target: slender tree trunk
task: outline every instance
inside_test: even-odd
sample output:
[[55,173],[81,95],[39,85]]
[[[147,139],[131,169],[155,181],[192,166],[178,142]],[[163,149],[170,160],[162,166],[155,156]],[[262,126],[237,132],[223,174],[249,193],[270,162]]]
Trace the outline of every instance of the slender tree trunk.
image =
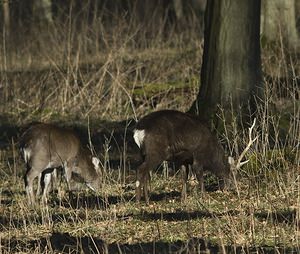
[[173,0],[174,9],[175,11],[177,20],[181,20],[184,14],[183,13],[183,5],[182,0]]
[[10,29],[10,17],[9,4],[9,0],[4,0],[2,4],[3,4],[3,11],[4,27],[6,35],[7,36],[9,35]]
[[53,20],[52,13],[52,1],[50,0],[34,0],[33,3],[33,13],[37,21],[42,24],[52,24]]
[[267,43],[278,43],[282,40],[285,46],[289,49],[300,49],[298,32],[296,26],[296,4],[295,0],[263,0],[263,18],[264,20],[262,28],[262,33]]
[[214,120],[217,111],[219,106],[226,110],[228,109],[238,111],[242,108],[248,107],[249,103],[255,108],[255,97],[263,95],[260,49],[260,0],[208,0],[205,16],[204,48],[203,61],[201,72],[201,81],[199,93],[196,100],[189,111],[198,113],[204,121]]

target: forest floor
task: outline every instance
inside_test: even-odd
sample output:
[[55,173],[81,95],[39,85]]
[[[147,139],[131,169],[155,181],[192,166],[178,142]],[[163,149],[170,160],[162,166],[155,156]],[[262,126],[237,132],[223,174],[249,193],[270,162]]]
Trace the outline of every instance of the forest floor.
[[[269,176],[253,176],[242,177],[238,184],[239,195],[236,191],[220,192],[216,186],[215,179],[209,176],[206,180],[206,192],[201,194],[194,179],[190,181],[191,188],[186,202],[182,203],[180,199],[180,189],[181,183],[179,175],[172,171],[167,175],[164,170],[159,170],[152,175],[150,204],[136,203],[134,188],[135,171],[127,169],[125,173],[120,167],[108,169],[100,192],[94,193],[84,189],[80,191],[71,193],[65,192],[59,195],[57,191],[51,194],[47,205],[38,204],[34,207],[29,206],[24,189],[23,176],[24,165],[18,160],[11,162],[12,157],[2,154],[1,171],[0,210],[0,227],[1,253],[25,252],[35,253],[70,252],[99,253],[182,253],[227,252],[249,253],[255,251],[262,253],[298,253],[300,236],[299,227],[299,168],[289,162],[288,172],[276,172]],[[60,188],[66,190],[65,183]]]
[[[261,145],[265,137],[261,135],[247,157],[251,161],[240,173],[237,189],[223,192],[218,190],[216,178],[210,175],[206,176],[206,193],[200,193],[196,179],[192,175],[189,182],[190,190],[186,202],[182,203],[180,198],[181,184],[180,173],[164,164],[152,173],[150,205],[135,202],[135,183],[136,169],[140,162],[138,150],[132,139],[132,131],[135,121],[128,116],[121,121],[96,120],[92,119],[88,122],[70,118],[67,123],[56,119],[55,123],[74,128],[87,144],[91,139],[95,153],[101,160],[103,170],[102,189],[97,193],[91,192],[81,185],[80,191],[69,193],[63,180],[60,188],[61,192],[55,191],[51,193],[47,205],[39,204],[35,207],[29,206],[25,192],[23,178],[26,167],[19,155],[17,144],[18,138],[25,126],[12,123],[7,117],[1,126],[0,181],[0,225],[1,253],[51,253],[55,252],[72,253],[80,252],[89,253],[204,253],[208,252],[239,253],[298,253],[300,249],[300,211],[299,148],[297,144],[298,123],[288,120],[290,134],[286,136],[286,144],[280,147],[278,142],[271,146]],[[282,114],[279,122],[274,118],[267,123],[274,128],[274,120],[277,124],[278,137],[283,135],[278,126],[285,126],[287,121]],[[247,143],[247,130],[241,131],[238,142],[243,148]],[[261,121],[256,127],[256,134],[264,128]],[[222,142],[226,143],[225,137]]]

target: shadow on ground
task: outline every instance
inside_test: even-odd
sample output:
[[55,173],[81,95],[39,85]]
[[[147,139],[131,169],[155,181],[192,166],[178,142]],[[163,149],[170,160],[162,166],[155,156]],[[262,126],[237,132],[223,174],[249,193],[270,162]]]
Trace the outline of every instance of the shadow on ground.
[[[73,193],[69,193],[69,198],[63,201],[55,200],[53,204],[55,206],[59,205],[68,208],[78,209],[82,208],[87,209],[105,209],[112,205],[122,202],[128,202],[130,201],[135,202],[135,195],[128,194],[120,196],[112,196],[104,197],[92,195],[87,195],[80,193],[78,195]],[[164,192],[155,194],[153,192],[150,197],[150,201],[156,201],[154,202],[162,201],[166,201],[172,199],[180,199],[181,193],[177,191],[172,191],[168,192]]]
[[[136,219],[147,222],[155,221],[159,220],[164,221],[186,221],[204,218],[220,218],[224,216],[238,216],[241,212],[237,210],[231,210],[224,212],[213,212],[203,209],[204,210],[188,211],[180,210],[173,212],[150,212],[142,209],[139,213],[135,213],[123,214],[116,217],[120,220],[125,220],[129,218]],[[81,213],[82,209],[79,209],[75,217],[73,213],[53,213],[50,219],[47,217],[43,217],[39,216],[34,212],[25,217],[19,218],[15,218],[8,215],[0,215],[0,232],[3,232],[10,228],[20,229],[31,223],[37,224],[41,225],[50,221],[54,223],[74,223],[88,219],[86,213]],[[296,225],[297,221],[296,210],[282,210],[268,213],[263,211],[254,213],[254,215],[258,220],[267,221],[275,225],[282,223],[292,225]],[[88,197],[97,200],[90,201],[81,201],[75,200],[72,202],[76,203],[76,208],[82,202],[86,206],[80,206],[80,208],[89,206],[91,208],[97,206],[101,206],[101,209],[105,209],[109,208],[109,205],[125,201],[130,199],[130,196],[124,199],[124,197],[111,196],[107,200],[103,200],[98,197]],[[65,207],[69,208],[70,203],[66,201]],[[1,206],[6,206],[6,203],[1,203]],[[248,213],[248,216],[253,216],[253,214]],[[92,206],[88,203],[90,202],[93,204]]]
[[283,223],[292,225],[296,225],[297,219],[297,214],[295,209],[293,210],[276,211],[272,212],[265,212],[255,213],[254,216],[260,220],[264,220],[265,221],[267,220],[274,224],[279,223]]
[[86,209],[96,209],[100,210],[109,208],[112,205],[122,202],[128,202],[134,199],[133,195],[113,196],[104,197],[92,195],[82,195],[81,193],[78,195],[69,192],[69,196],[68,200],[64,200],[60,202],[61,201],[57,200],[54,203],[55,206],[58,205],[62,206],[66,208],[79,209],[83,208]]
[[101,239],[87,236],[83,237],[74,237],[67,233],[54,233],[47,237],[36,240],[25,242],[23,240],[15,239],[14,238],[8,241],[2,239],[1,242],[2,250],[9,252],[26,252],[39,250],[40,252],[71,253],[108,253],[112,254],[117,253],[128,253],[133,254],[137,253],[141,254],[145,253],[158,253],[162,254],[167,253],[219,253],[224,251],[228,253],[298,253],[299,249],[266,246],[258,247],[226,246],[220,246],[204,240],[200,238],[193,238],[187,241],[163,242],[164,241],[142,242],[135,244],[125,244],[117,243],[107,244]]

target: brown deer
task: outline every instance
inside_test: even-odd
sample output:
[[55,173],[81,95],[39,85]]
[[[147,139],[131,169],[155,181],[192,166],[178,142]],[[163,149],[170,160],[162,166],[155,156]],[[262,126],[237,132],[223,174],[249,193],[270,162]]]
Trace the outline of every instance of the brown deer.
[[[204,171],[210,171],[220,178],[224,180],[223,188],[229,188],[233,178],[231,172],[246,162],[241,162],[242,158],[251,145],[256,139],[250,141],[249,144],[236,163],[231,156],[226,159],[224,151],[218,140],[200,120],[197,116],[173,110],[160,110],[162,111],[153,112],[145,116],[138,122],[134,131],[134,140],[139,147],[143,158],[143,163],[137,168],[136,195],[136,201],[140,201],[143,189],[145,201],[149,203],[148,188],[148,184],[150,176],[149,171],[155,168],[164,161],[170,161],[182,165],[183,177],[183,184],[181,196],[183,202],[186,196],[186,188],[187,174],[186,169],[188,165],[192,165],[192,170],[195,174],[199,183],[201,190],[204,191],[204,184],[203,175]],[[250,137],[254,126],[250,128]]]
[[42,186],[42,200],[46,200],[49,184],[54,175],[53,171],[61,166],[64,170],[65,177],[70,190],[70,179],[74,177],[82,180],[90,188],[95,191],[99,188],[99,161],[96,157],[92,157],[89,151],[81,145],[81,142],[76,133],[70,130],[49,124],[40,123],[32,126],[26,131],[23,134],[20,141],[20,148],[27,167],[26,173],[24,178],[26,191],[30,204],[35,204],[35,196],[33,192],[33,182],[36,177],[39,177],[39,182]]

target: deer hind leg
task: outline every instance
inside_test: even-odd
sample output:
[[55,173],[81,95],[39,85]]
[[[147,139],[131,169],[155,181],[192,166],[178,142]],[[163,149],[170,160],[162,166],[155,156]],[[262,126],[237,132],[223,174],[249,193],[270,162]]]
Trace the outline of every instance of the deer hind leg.
[[41,194],[42,194],[42,203],[47,203],[47,196],[52,188],[52,190],[54,190],[57,178],[57,173],[56,175],[57,169],[55,168],[47,168],[40,174],[39,175],[39,185],[38,187],[42,190],[38,192]]
[[51,174],[51,189],[52,191],[57,189],[58,187],[58,169],[56,168],[54,168],[52,173]]
[[[139,202],[140,202],[142,194],[142,188],[143,190],[145,199],[148,198],[147,181],[149,181],[149,168],[147,164],[147,162],[143,162],[139,167],[137,170],[136,190],[136,201]],[[147,200],[146,201],[147,203]]]
[[30,205],[34,205],[35,203],[35,195],[33,189],[33,182],[36,177],[38,177],[40,171],[35,169],[36,168],[30,168],[26,173],[25,178],[24,176],[25,184],[25,188],[28,199],[28,201]]
[[144,185],[143,189],[145,201],[148,205],[149,203],[149,193],[150,177],[150,172],[148,169],[148,172],[147,172],[143,181],[144,181]]
[[52,173],[47,173],[43,174],[42,193],[42,203],[47,203],[47,197],[49,193],[50,189],[50,184],[52,179],[53,173],[51,172]]
[[162,160],[159,156],[155,155],[150,155],[152,156],[147,156],[145,161],[140,165],[137,171],[136,191],[136,201],[139,202],[141,198],[142,190],[143,188],[144,199],[145,197],[145,201],[148,205],[149,201],[149,192],[148,187],[149,189],[150,175],[150,170],[155,169],[161,162],[162,164]]
[[29,204],[33,205],[35,202],[35,196],[33,190],[33,182],[36,177],[40,176],[39,179],[38,186],[42,181],[43,183],[43,172],[49,168],[50,168],[50,162],[46,160],[42,160],[40,156],[32,156],[30,166],[31,167],[27,166],[27,171],[25,175],[25,187],[27,195],[29,200]]

